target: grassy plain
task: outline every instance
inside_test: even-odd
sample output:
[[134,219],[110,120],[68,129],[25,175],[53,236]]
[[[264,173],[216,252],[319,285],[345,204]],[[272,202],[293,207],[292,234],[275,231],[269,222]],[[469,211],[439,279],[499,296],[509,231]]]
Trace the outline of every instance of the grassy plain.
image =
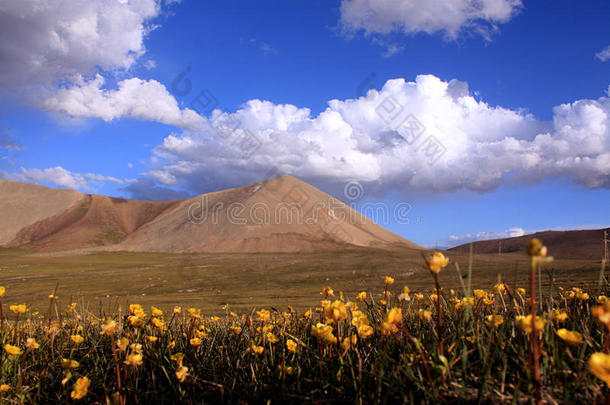
[[[0,283],[7,288],[6,303],[25,303],[34,310],[46,310],[48,306],[48,294],[58,286],[59,306],[75,301],[96,312],[101,308],[112,313],[120,303],[124,308],[127,303],[154,304],[168,310],[175,305],[198,307],[208,315],[224,313],[222,306],[226,304],[241,313],[264,307],[285,308],[288,302],[298,310],[316,306],[321,288],[328,285],[351,296],[361,291],[378,291],[386,275],[395,277],[397,286],[407,285],[415,292],[432,290],[429,271],[423,267],[422,253],[414,250],[392,251],[369,249],[357,249],[339,252],[260,254],[185,254],[102,252],[86,254],[57,255],[45,255],[24,251],[0,248]],[[527,258],[524,254],[474,255],[472,259],[472,288],[489,288],[500,279],[512,287],[526,287],[528,271]],[[553,271],[556,285],[587,287],[598,283],[600,260],[562,260],[551,263],[543,269],[541,280],[543,287],[550,284],[549,271]],[[467,273],[470,259],[468,254],[448,253],[451,264],[441,275],[442,286],[447,289],[458,289],[461,285],[455,266],[457,262],[464,277]]]

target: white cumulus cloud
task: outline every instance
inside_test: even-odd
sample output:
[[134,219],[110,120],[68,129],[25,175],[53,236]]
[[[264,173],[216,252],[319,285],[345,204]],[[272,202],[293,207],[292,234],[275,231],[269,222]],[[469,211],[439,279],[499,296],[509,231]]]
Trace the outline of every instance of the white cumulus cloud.
[[171,133],[156,149],[150,172],[162,184],[185,186],[196,193],[253,182],[279,174],[291,174],[321,185],[337,185],[353,180],[363,183],[371,192],[389,190],[413,189],[442,192],[464,189],[481,191],[490,190],[505,182],[534,181],[552,177],[568,179],[591,188],[610,187],[610,99],[582,100],[555,107],[553,122],[541,122],[525,112],[487,104],[472,97],[466,83],[455,80],[446,82],[432,75],[419,75],[413,83],[402,79],[388,80],[380,91],[372,90],[358,99],[330,100],[326,110],[314,117],[309,109],[290,105],[278,105],[268,101],[250,100],[235,112],[214,111],[202,132]]
[[40,0],[23,0],[19,1],[3,1],[0,6],[0,85],[3,89],[17,86],[32,85],[53,86],[59,80],[68,80],[96,73],[98,66],[105,70],[126,69],[130,68],[140,56],[145,53],[144,39],[151,26],[149,21],[160,14],[160,6],[158,0],[136,0],[128,1],[106,0],[91,0],[87,1],[73,0],[54,1]]
[[59,89],[51,96],[44,100],[43,105],[47,110],[61,112],[73,117],[97,118],[107,121],[128,117],[158,122],[194,131],[199,130],[206,119],[190,109],[181,109],[176,100],[167,90],[164,85],[154,80],[147,81],[136,78],[127,79],[118,83],[118,88],[113,90],[103,89],[104,79],[99,73],[94,79],[66,88]]
[[449,39],[455,39],[465,30],[475,31],[487,37],[490,31],[496,30],[498,24],[507,22],[521,10],[522,6],[521,0],[342,0],[340,9],[341,15],[340,23],[344,29],[349,32],[364,31],[366,35],[378,34],[383,35],[395,32],[410,34],[421,32],[431,34],[439,32]]
[[[162,84],[154,80],[143,80],[135,77],[119,80],[131,76],[131,72],[146,52],[145,40],[148,33],[159,26],[153,22],[162,12],[163,8],[160,0],[90,0],[86,1],[76,0],[48,1],[44,0],[23,0],[0,2],[0,92],[15,94],[42,109],[81,118],[97,118],[108,121],[125,117],[154,121],[194,131],[204,118],[189,109],[181,109],[175,99]],[[106,88],[101,72],[110,77],[119,79],[117,89]],[[152,69],[156,65],[152,59],[141,61],[143,68]],[[178,1],[165,1],[162,5],[167,6]]]

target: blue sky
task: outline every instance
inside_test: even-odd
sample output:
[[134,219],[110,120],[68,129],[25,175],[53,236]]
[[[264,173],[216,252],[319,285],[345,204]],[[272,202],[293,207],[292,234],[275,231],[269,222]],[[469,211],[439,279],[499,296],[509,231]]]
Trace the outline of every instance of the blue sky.
[[[371,1],[365,0],[319,1],[92,1],[85,5],[75,1],[73,7],[33,10],[34,0],[2,6],[0,52],[0,75],[0,177],[109,195],[151,199],[176,198],[255,182],[274,172],[295,175],[350,203],[343,194],[345,183],[359,182],[364,197],[354,202],[356,208],[382,201],[392,210],[398,203],[409,203],[409,224],[391,218],[382,225],[411,240],[427,246],[454,244],[472,239],[512,235],[539,230],[605,226],[609,225],[610,177],[610,3],[606,1],[565,1],[543,2],[508,0],[478,2],[459,0],[435,3],[422,0]],[[395,124],[380,118],[379,106],[391,99],[426,129],[417,142],[405,142]],[[257,146],[244,155],[237,145],[214,134],[212,122],[228,126],[231,119],[239,120],[238,134],[254,136]],[[432,164],[416,144],[432,135],[444,151]],[[185,81],[175,80],[187,68],[191,89],[183,92]],[[200,94],[209,101],[208,106],[191,102]],[[39,27],[34,34],[23,35],[27,26]]]

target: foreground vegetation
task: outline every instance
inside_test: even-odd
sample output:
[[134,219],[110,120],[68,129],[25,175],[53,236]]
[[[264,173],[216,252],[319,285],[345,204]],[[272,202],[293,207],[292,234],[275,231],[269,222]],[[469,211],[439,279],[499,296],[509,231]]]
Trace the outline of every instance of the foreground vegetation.
[[449,260],[439,253],[424,258],[431,289],[426,292],[412,292],[389,275],[378,282],[378,287],[350,297],[329,287],[322,288],[319,306],[300,312],[290,307],[261,309],[240,316],[227,306],[222,316],[204,316],[198,308],[159,309],[134,303],[110,313],[90,311],[78,303],[62,302],[51,292],[46,311],[36,312],[24,304],[0,301],[0,339],[2,343],[0,393],[7,403],[56,403],[81,401],[87,403],[163,403],[194,402],[301,403],[305,402],[370,403],[455,403],[459,402],[512,403],[555,401],[562,403],[604,403],[610,381],[610,302],[602,269],[598,290],[555,287],[552,277],[542,296],[539,282],[540,266],[551,260],[540,242],[528,245],[531,282],[527,289],[506,282],[490,285],[488,289],[471,289],[471,269],[467,270],[458,289],[442,288]]

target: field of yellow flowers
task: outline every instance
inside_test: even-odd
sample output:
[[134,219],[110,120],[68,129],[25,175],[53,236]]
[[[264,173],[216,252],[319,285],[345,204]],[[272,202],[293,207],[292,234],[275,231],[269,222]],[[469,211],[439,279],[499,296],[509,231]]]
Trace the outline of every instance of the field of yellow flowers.
[[[61,303],[52,292],[46,313],[32,312],[26,305],[0,301],[0,338],[2,342],[0,393],[2,403],[205,403],[390,403],[602,403],[609,401],[610,367],[610,301],[602,268],[599,290],[586,292],[578,288],[552,288],[542,294],[538,287],[539,268],[552,259],[539,241],[531,240],[526,249],[530,259],[530,288],[513,288],[508,283],[497,283],[487,290],[471,289],[468,277],[459,291],[442,289],[442,279],[448,260],[440,251],[424,257],[423,265],[430,271],[430,291],[413,292],[387,275],[374,289],[349,297],[329,287],[322,288],[320,306],[298,313],[289,306],[281,309],[267,308],[238,316],[227,306],[225,316],[205,316],[199,309],[175,307],[171,312],[134,303],[111,314],[89,312],[76,303]],[[6,294],[0,286],[0,298]]]

